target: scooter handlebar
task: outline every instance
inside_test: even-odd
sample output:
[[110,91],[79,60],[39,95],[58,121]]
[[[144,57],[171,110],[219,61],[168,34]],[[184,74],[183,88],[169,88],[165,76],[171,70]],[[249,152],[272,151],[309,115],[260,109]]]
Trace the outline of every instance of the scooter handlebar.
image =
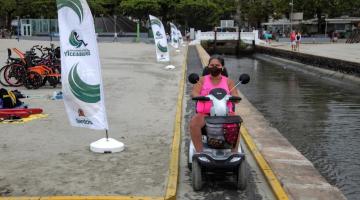
[[192,100],[203,101],[210,101],[210,98],[205,96],[199,96],[197,97],[193,97]]
[[234,96],[230,96],[232,97],[229,97],[229,101],[241,101],[241,97]]

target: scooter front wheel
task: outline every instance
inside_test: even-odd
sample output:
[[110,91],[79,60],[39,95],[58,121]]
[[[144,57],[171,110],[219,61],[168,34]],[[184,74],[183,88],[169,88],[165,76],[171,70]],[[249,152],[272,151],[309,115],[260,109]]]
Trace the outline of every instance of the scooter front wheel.
[[245,190],[247,185],[247,164],[244,159],[240,164],[238,169],[237,178],[237,189],[241,190]]
[[202,189],[202,171],[201,167],[199,163],[196,159],[193,159],[192,166],[192,184],[194,191],[198,191]]

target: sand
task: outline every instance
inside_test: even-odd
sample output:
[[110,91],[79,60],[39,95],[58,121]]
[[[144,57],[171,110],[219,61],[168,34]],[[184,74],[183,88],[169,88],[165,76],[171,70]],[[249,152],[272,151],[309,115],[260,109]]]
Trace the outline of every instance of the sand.
[[[36,90],[28,90],[22,87],[18,88],[24,93],[37,98],[23,100],[32,107],[42,107],[49,117],[24,124],[0,124],[0,196],[39,196],[62,195],[133,195],[162,196],[165,191],[175,115],[178,90],[184,56],[184,50],[180,53],[173,51],[171,64],[176,66],[175,70],[165,70],[166,63],[157,63],[155,59],[155,49],[153,44],[135,43],[100,43],[99,48],[102,66],[102,75],[104,84],[106,105],[111,137],[123,142],[126,146],[124,152],[113,154],[96,154],[89,151],[89,144],[103,137],[106,132],[70,127],[62,100],[55,101],[47,98],[55,91],[61,90],[60,86],[54,89],[49,87]],[[34,44],[40,44],[49,46],[49,42],[31,41],[0,40],[0,62],[3,66],[7,55],[6,48],[15,47],[25,50]]]

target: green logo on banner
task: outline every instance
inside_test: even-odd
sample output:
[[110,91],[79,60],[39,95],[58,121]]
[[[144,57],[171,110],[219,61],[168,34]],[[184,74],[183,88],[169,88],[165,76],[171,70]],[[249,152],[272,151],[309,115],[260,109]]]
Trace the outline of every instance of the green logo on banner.
[[162,37],[162,35],[158,30],[156,33],[156,36],[161,37]]
[[73,65],[68,76],[68,79],[71,91],[76,98],[84,102],[89,103],[95,103],[99,102],[101,98],[100,95],[100,84],[95,85],[91,85],[84,82],[79,76],[77,70],[78,64],[74,64],[76,65]]
[[161,29],[162,25],[161,21],[157,20],[159,19],[151,19],[151,21],[150,19],[151,25],[158,25]]
[[156,39],[162,39],[164,37],[162,35],[158,30],[155,35],[156,37]]
[[165,53],[166,51],[167,53],[167,49],[168,50],[166,46],[162,46],[159,41],[157,44],[157,46],[160,51]]
[[83,8],[80,0],[57,0],[57,9],[60,10],[62,8],[67,7],[71,9],[78,15],[80,22],[80,24],[83,20]]
[[69,43],[73,46],[77,48],[80,48],[82,45],[86,47],[87,45],[84,41],[79,39],[79,36],[77,32],[76,31],[72,31],[70,34],[69,39]]
[[[74,30],[70,33],[69,40],[69,44],[76,48],[74,49],[69,49],[64,52],[64,55],[68,57],[69,56],[90,56],[91,54],[90,50],[86,48],[85,48],[88,44],[84,42],[85,41],[79,38],[79,34]],[[80,47],[84,46],[84,48],[80,48]]]

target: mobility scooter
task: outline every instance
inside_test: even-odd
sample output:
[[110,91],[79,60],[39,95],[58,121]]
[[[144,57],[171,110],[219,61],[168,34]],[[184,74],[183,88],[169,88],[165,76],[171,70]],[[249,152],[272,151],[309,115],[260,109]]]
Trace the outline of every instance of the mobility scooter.
[[[242,98],[229,95],[223,88],[215,88],[211,90],[209,95],[205,96],[200,96],[191,98],[196,101],[212,101],[212,106],[210,111],[210,115],[205,117],[205,126],[202,130],[202,134],[203,152],[197,154],[192,141],[190,142],[189,149],[188,165],[192,172],[192,184],[195,191],[201,190],[203,183],[205,173],[210,172],[219,172],[227,174],[232,171],[236,178],[236,185],[237,189],[244,190],[247,184],[247,165],[245,161],[245,154],[240,144],[235,152],[232,150],[236,145],[240,132],[240,127],[242,120],[240,116],[236,115],[229,115],[228,102],[239,102]],[[235,85],[242,84],[247,84],[250,79],[249,75],[243,74],[239,78],[239,82]],[[199,78],[198,74],[190,74],[188,78],[189,82],[195,84],[198,82]]]

